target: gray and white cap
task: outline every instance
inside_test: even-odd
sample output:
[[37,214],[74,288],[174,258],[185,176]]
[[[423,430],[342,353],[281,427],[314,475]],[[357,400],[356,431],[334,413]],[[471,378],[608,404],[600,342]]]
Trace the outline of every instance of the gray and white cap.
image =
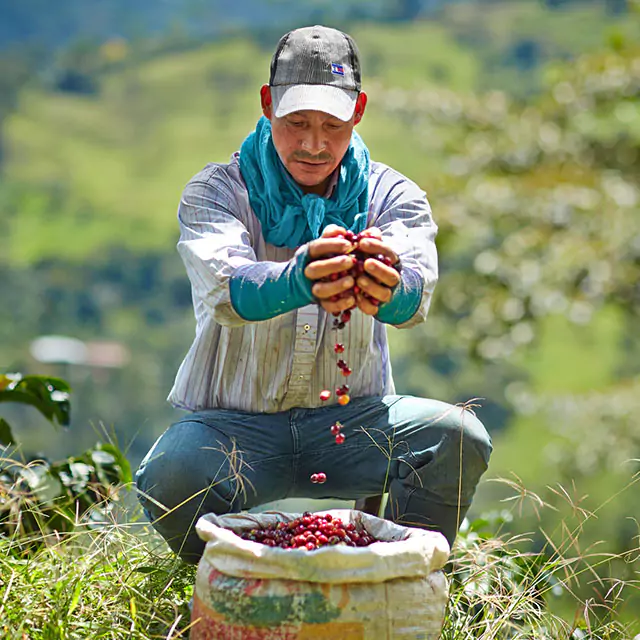
[[356,44],[349,35],[332,28],[317,25],[293,30],[283,36],[280,40],[271,62],[269,83],[276,117],[281,117],[298,110],[316,110],[328,113],[343,121],[349,120],[353,115],[357,98],[361,88],[361,72],[359,54]]

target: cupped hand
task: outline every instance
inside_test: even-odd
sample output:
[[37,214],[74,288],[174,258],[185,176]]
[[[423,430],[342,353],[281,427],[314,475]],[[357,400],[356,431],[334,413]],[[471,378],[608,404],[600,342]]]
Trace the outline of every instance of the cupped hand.
[[309,243],[309,255],[312,261],[306,267],[304,273],[306,277],[313,281],[312,292],[327,313],[337,313],[355,306],[356,298],[353,292],[342,297],[344,293],[352,289],[355,283],[354,279],[349,273],[355,262],[354,258],[350,253],[355,246],[344,238],[345,229],[336,225],[330,225],[325,228],[321,237]]
[[[390,301],[393,288],[400,282],[400,275],[393,266],[399,262],[397,254],[383,241],[381,231],[373,226],[360,233],[357,245],[344,238],[349,233],[343,228],[336,225],[328,225],[320,238],[311,242],[309,246],[309,252],[312,262],[305,268],[305,275],[314,282],[312,292],[326,311],[335,314],[355,306],[368,315],[376,315],[380,304]],[[357,249],[361,259],[363,254],[372,255],[362,262],[359,269],[353,269],[357,261],[352,253]]]
[[377,315],[379,305],[391,301],[393,290],[400,282],[400,275],[394,266],[399,262],[399,258],[390,246],[383,241],[381,233],[378,229],[373,228],[367,231],[378,232],[369,234],[360,240],[358,247],[359,251],[373,256],[364,260],[364,272],[356,277],[356,305],[364,313],[371,315]]

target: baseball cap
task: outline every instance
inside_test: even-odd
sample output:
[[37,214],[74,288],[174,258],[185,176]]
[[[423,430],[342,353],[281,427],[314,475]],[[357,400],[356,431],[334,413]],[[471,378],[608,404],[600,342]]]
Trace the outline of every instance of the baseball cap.
[[298,110],[316,110],[328,113],[343,121],[349,120],[354,112],[356,101],[361,88],[361,69],[358,49],[352,38],[339,30],[317,25],[293,30],[283,36],[279,42],[271,62],[269,83],[276,117],[281,117]]

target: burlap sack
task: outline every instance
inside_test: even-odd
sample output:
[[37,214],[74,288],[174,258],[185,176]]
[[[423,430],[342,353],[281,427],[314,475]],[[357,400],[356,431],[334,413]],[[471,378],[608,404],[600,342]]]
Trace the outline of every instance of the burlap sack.
[[329,510],[333,516],[361,525],[382,542],[363,547],[332,546],[309,552],[302,549],[284,550],[241,539],[234,532],[293,520],[301,515],[276,512],[222,516],[206,515],[199,520],[196,529],[207,545],[198,567],[194,599],[191,640],[435,640],[440,635],[448,589],[447,581],[441,570],[448,558],[450,548],[442,534],[402,526],[354,510]]

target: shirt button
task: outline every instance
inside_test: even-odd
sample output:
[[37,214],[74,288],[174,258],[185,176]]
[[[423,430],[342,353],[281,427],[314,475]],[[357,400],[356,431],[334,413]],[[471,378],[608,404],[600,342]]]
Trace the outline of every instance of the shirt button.
[[311,328],[312,327],[308,324],[305,324],[304,327],[303,326],[305,332],[308,332]]
[[299,375],[299,377],[298,375],[299,379],[304,379],[304,375]]

